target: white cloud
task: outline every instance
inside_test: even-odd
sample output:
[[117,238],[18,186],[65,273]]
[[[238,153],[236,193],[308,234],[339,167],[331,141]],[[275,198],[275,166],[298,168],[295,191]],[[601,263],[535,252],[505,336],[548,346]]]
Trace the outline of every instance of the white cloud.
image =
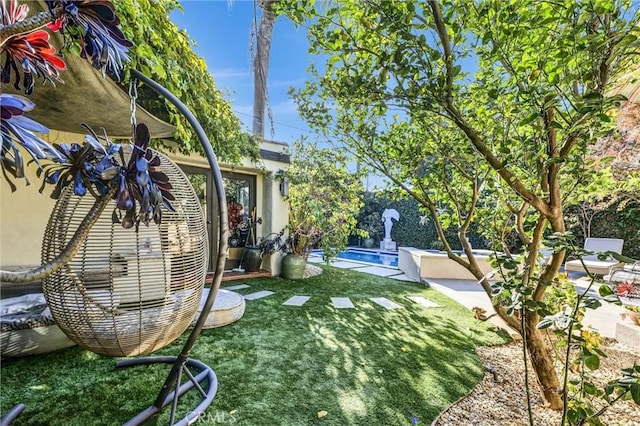
[[270,82],[270,87],[286,87],[287,89],[290,87],[302,87],[306,79],[300,78],[299,79],[274,81]]
[[211,70],[210,72],[213,76],[215,80],[230,79],[247,78],[251,76],[251,71],[248,69],[226,68],[227,69]]

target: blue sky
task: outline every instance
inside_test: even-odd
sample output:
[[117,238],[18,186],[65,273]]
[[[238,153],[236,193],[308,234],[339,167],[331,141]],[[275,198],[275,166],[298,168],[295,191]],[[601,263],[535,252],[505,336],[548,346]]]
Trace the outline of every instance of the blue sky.
[[[250,0],[236,0],[232,2],[225,0],[181,0],[184,13],[175,10],[171,16],[172,21],[181,28],[185,29],[197,45],[194,49],[197,54],[204,58],[218,88],[230,102],[239,119],[244,123],[247,131],[251,129],[253,110],[253,82],[250,52],[250,32],[254,17],[254,2]],[[265,122],[265,138],[292,144],[302,135],[311,136],[309,129],[299,117],[294,103],[287,94],[289,87],[301,88],[305,80],[307,67],[311,60],[304,28],[296,28],[287,18],[281,17],[276,20],[273,36],[268,81],[268,95],[273,117],[274,134],[271,134],[269,121]]]

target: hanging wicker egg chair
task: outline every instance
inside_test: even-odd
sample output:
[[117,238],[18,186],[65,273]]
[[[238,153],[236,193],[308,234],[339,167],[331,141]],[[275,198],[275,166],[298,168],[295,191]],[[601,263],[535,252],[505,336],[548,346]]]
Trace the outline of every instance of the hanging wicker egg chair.
[[[176,164],[163,154],[155,153],[162,160],[158,170],[167,175],[172,186],[171,193],[175,198],[172,203],[174,211],[163,211],[161,223],[139,224],[138,229],[126,229],[112,218],[118,213],[107,207],[93,226],[82,248],[67,265],[43,281],[43,290],[56,324],[77,344],[95,353],[110,356],[134,356],[151,353],[173,341],[187,329],[197,312],[205,280],[208,254],[206,227],[199,201],[186,176]],[[96,201],[90,196],[76,196],[70,184],[62,193],[58,199],[45,231],[42,253],[43,264],[53,259],[69,241],[78,226]],[[130,156],[131,148],[124,148],[125,156]]]

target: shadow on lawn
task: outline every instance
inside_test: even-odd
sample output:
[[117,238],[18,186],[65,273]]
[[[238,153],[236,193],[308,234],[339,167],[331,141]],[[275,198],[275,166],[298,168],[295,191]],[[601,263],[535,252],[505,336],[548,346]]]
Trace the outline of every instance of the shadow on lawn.
[[[429,318],[406,309],[386,311],[372,308],[339,315],[330,325],[309,317],[309,326],[314,337],[317,350],[334,352],[327,370],[328,379],[327,385],[331,387],[334,401],[325,401],[329,406],[339,407],[348,424],[408,424],[414,415],[423,423],[430,423],[447,404],[463,395],[481,376],[482,370],[469,334],[462,332],[454,321],[436,316]],[[326,332],[330,326],[334,333]]]
[[[329,284],[336,276],[328,273],[324,278],[299,282],[254,280],[246,293],[268,289],[276,292],[275,296],[248,303],[246,316],[237,325],[213,332],[226,351],[215,368],[221,378],[221,393],[214,405],[224,411],[236,411],[241,424],[256,425],[286,424],[301,425],[314,423],[318,411],[328,411],[322,423],[340,425],[384,424],[391,425],[411,424],[411,416],[417,416],[421,424],[428,423],[450,403],[468,392],[482,375],[482,367],[474,349],[475,345],[501,343],[505,340],[489,330],[487,326],[474,320],[468,311],[432,290],[413,284],[393,284],[387,279],[374,279],[365,287],[338,290]],[[423,308],[405,299],[406,295],[421,295],[442,304],[442,308]],[[334,309],[329,301],[331,296],[350,296],[357,309]],[[403,306],[399,309],[387,310],[371,303],[368,297],[388,297]],[[280,305],[294,294],[313,296],[301,309]],[[224,376],[241,369],[246,373],[225,387]]]
[[[250,280],[251,288],[243,290],[244,294],[267,289],[277,292],[268,298],[248,302],[244,319],[229,326],[203,332],[192,353],[192,357],[212,366],[218,375],[219,389],[213,404],[198,424],[281,425],[306,425],[318,422],[317,413],[324,410],[328,413],[321,423],[335,425],[410,425],[412,416],[417,416],[420,424],[427,424],[450,403],[468,392],[482,375],[482,367],[474,349],[475,345],[505,342],[482,323],[476,322],[468,311],[432,290],[416,284],[391,284],[391,280],[329,269],[319,277],[297,282],[268,279]],[[1,406],[3,413],[20,401],[28,406],[15,424],[79,424],[120,424],[135,415],[154,400],[168,372],[165,366],[153,366],[115,371],[115,360],[95,355],[78,348],[72,348],[52,354],[2,362]],[[329,303],[332,296],[350,296],[357,309],[336,309]],[[303,307],[288,307],[281,304],[295,293],[313,296]],[[369,302],[368,297],[387,297],[400,304],[402,308],[388,310]],[[441,304],[441,308],[423,308],[406,299],[407,295],[422,296]],[[184,336],[155,354],[176,356],[184,341]],[[164,413],[148,424],[168,424],[168,416]],[[187,397],[180,413],[194,406]]]

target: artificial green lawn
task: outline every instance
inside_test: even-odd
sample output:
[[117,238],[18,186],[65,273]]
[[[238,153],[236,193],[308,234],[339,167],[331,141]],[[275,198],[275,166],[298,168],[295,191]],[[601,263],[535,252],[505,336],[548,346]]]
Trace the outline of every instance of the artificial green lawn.
[[[436,291],[415,283],[408,283],[326,266],[322,275],[305,280],[261,279],[246,280],[250,287],[237,292],[246,294],[261,290],[276,291],[271,297],[246,302],[245,316],[233,325],[203,331],[191,356],[210,365],[218,375],[219,387],[215,400],[197,424],[280,425],[303,425],[319,423],[330,425],[409,425],[415,415],[420,424],[428,424],[449,404],[468,392],[482,375],[482,367],[474,350],[475,345],[491,345],[505,342],[505,337],[492,331],[489,325],[476,321],[469,311]],[[75,347],[51,354],[1,362],[1,409],[3,413],[20,401],[28,406],[14,424],[62,424],[66,425],[121,424],[152,403],[168,373],[168,367],[156,365],[115,371],[115,361]],[[356,309],[334,309],[329,297],[350,297]],[[369,297],[385,297],[400,305],[401,309],[385,309],[369,301]],[[186,337],[186,333],[179,340],[155,353],[159,355],[177,355]],[[282,306],[293,295],[312,296],[303,307]],[[404,296],[422,296],[439,304],[438,308],[424,308]],[[149,424],[168,424],[167,409]],[[181,401],[181,415],[196,406]],[[327,411],[325,418],[318,419],[319,411]]]

